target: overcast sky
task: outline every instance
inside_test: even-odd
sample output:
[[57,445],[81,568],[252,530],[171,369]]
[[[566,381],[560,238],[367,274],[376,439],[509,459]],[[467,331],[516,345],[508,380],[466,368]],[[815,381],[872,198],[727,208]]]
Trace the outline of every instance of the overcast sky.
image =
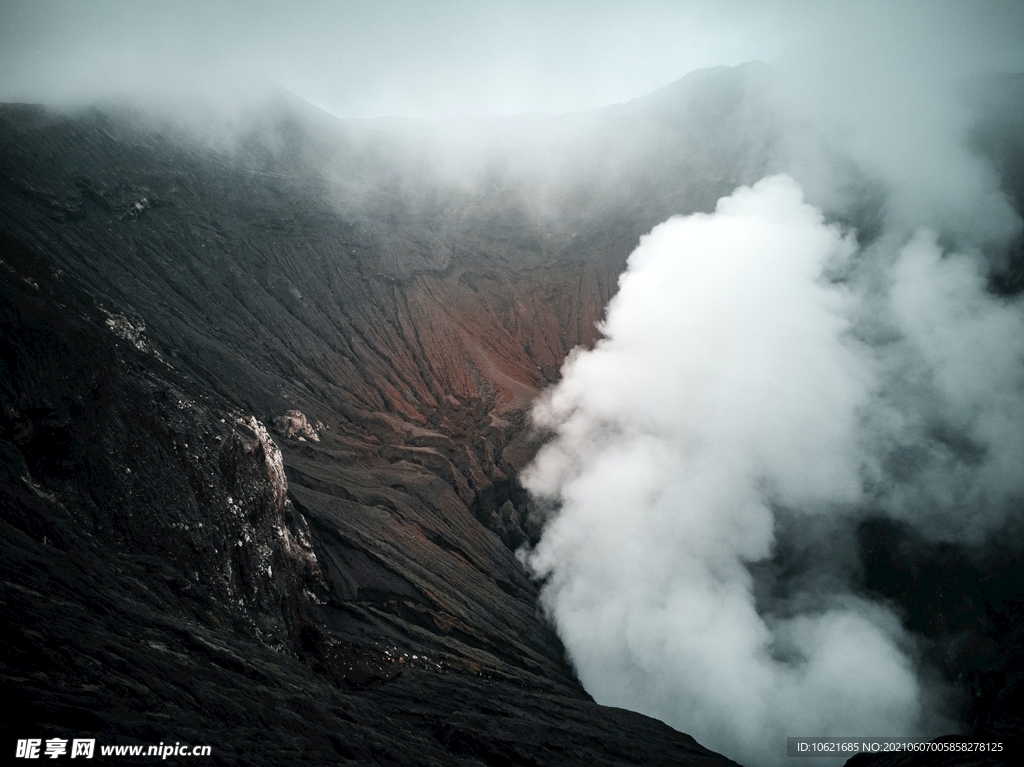
[[[535,110],[561,112],[620,102],[652,91],[698,68],[754,60],[775,61],[818,41],[842,40],[847,28],[915,27],[954,49],[990,49],[986,61],[997,68],[1019,69],[1024,25],[1024,2],[953,3],[777,2],[635,0],[631,2],[512,2],[478,1],[276,2],[143,2],[75,0],[0,0],[0,101],[80,101],[132,92],[273,81],[338,116],[504,114]],[[958,34],[982,45],[959,46]]]

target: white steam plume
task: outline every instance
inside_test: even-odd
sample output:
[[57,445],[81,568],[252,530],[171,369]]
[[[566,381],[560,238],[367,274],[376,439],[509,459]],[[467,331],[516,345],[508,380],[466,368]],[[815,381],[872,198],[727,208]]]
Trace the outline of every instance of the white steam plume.
[[641,239],[607,313],[597,347],[570,356],[562,380],[535,409],[535,420],[555,435],[523,477],[530,492],[560,504],[529,562],[547,580],[543,595],[584,685],[598,701],[652,714],[748,765],[781,761],[786,735],[926,735],[955,726],[943,719],[939,692],[921,681],[914,643],[888,608],[849,593],[841,559],[821,565],[834,576],[776,603],[759,598],[751,566],[772,556],[780,522],[839,531],[867,509],[912,522],[934,536],[978,536],[1000,522],[1024,487],[1024,324],[1020,306],[986,294],[980,256],[942,254],[933,234],[886,235],[864,250],[803,199],[799,184],[788,176],[774,176],[721,200],[714,214],[672,218]]

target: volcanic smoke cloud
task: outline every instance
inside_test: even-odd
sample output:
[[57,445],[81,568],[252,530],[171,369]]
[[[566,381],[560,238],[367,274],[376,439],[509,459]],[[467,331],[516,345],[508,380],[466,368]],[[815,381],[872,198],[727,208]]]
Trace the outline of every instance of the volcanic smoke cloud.
[[[524,476],[529,491],[560,505],[529,562],[547,581],[542,595],[585,686],[599,702],[649,713],[748,764],[775,761],[787,735],[925,735],[956,727],[943,719],[941,690],[924,681],[912,640],[887,608],[851,594],[842,532],[869,511],[910,522],[932,537],[976,538],[1003,521],[1010,503],[1021,497],[1024,456],[1024,321],[1020,306],[987,295],[981,257],[943,252],[928,230],[884,235],[864,249],[807,201],[794,178],[778,174],[720,200],[714,213],[671,218],[644,237],[632,255],[602,327],[604,340],[568,359],[561,383],[537,406],[535,421],[556,434]],[[782,529],[795,538],[816,530],[837,543],[815,574],[780,599],[769,599],[757,589],[757,565],[771,557]]]

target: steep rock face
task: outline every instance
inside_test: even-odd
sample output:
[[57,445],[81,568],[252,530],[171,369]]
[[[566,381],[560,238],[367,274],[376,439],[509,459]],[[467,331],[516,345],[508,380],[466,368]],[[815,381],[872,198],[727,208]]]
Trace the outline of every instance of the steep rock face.
[[[0,218],[4,299],[2,367],[4,692],[20,711],[3,729],[13,737],[95,735],[103,742],[209,742],[223,761],[272,764],[292,760],[408,764],[725,763],[687,737],[638,715],[597,707],[581,689],[512,549],[538,530],[515,476],[532,451],[523,408],[556,373],[569,348],[590,341],[626,252],[621,226],[589,236],[599,247],[593,261],[563,258],[511,268],[522,241],[480,253],[472,220],[449,238],[443,267],[395,274],[373,228],[345,218],[307,168],[277,173],[121,117],[92,113],[69,118],[26,107],[5,107],[0,122]],[[394,238],[409,237],[410,222],[397,222]]]
[[197,615],[216,615],[218,604],[232,614],[237,629],[275,644],[286,644],[300,614],[282,613],[279,608],[315,563],[301,531],[285,522],[290,515],[281,453],[257,420],[196,393],[195,385],[119,337],[104,313],[61,288],[61,280],[15,241],[3,242],[3,268],[12,279],[5,282],[3,357],[3,430],[9,480],[36,502],[58,509],[62,523],[47,533],[47,517],[27,514],[14,519],[23,530],[46,539],[45,544],[66,551],[79,539],[67,536],[75,529],[120,551],[144,558],[164,556],[180,565],[173,587],[201,594],[214,601],[196,603]]

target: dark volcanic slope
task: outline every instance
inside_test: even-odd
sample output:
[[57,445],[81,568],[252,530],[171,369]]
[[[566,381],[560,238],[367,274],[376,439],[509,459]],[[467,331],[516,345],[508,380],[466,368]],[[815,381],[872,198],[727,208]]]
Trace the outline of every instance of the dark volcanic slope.
[[[9,738],[95,735],[101,743],[205,742],[219,760],[273,764],[294,760],[391,764],[718,764],[726,761],[655,720],[595,705],[577,683],[513,550],[539,528],[514,477],[534,449],[524,430],[524,406],[557,371],[569,348],[596,338],[595,324],[642,222],[607,221],[580,234],[532,223],[498,192],[474,210],[456,188],[441,194],[414,180],[407,189],[381,169],[387,141],[283,117],[227,152],[126,113],[59,115],[29,106],[0,108],[0,345],[4,695],[16,713],[2,724]],[[361,182],[359,198],[344,192]]]

